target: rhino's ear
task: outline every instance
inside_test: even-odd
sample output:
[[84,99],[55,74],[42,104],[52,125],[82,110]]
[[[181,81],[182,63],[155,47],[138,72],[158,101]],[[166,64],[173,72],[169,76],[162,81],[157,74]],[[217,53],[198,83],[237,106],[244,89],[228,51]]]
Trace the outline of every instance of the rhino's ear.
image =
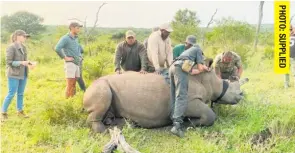
[[240,86],[241,86],[248,82],[250,80],[247,78],[242,78],[244,79],[240,79],[239,82]]

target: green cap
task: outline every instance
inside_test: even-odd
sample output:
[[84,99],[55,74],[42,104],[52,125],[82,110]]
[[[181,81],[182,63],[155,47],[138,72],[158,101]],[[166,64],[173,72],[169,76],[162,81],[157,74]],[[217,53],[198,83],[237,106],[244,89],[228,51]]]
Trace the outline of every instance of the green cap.
[[126,38],[131,37],[135,37],[136,34],[131,30],[128,30],[125,34]]

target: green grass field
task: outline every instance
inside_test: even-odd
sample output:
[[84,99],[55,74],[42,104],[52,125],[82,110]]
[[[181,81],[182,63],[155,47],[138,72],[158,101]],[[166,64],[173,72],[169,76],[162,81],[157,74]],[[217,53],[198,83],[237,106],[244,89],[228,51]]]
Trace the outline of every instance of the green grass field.
[[[294,86],[288,89],[283,88],[283,75],[275,75],[268,64],[262,65],[248,69],[244,72],[243,76],[249,78],[251,81],[242,87],[246,94],[245,99],[235,106],[216,105],[214,109],[218,115],[218,119],[212,127],[189,129],[185,138],[181,139],[170,134],[168,128],[160,129],[145,129],[137,128],[133,129],[126,126],[123,130],[124,135],[128,143],[133,147],[144,153],[168,153],[172,152],[179,153],[213,152],[224,153],[230,152],[234,153],[239,152],[295,152],[295,90]],[[64,153],[101,152],[104,145],[111,139],[109,133],[101,134],[95,134],[86,126],[85,121],[88,115],[80,113],[82,102],[83,94],[78,88],[78,94],[72,99],[65,100],[64,95],[65,85],[63,67],[63,63],[60,59],[53,62],[45,64],[40,63],[37,68],[31,71],[27,87],[25,93],[25,111],[30,115],[30,119],[21,119],[16,114],[15,98],[8,111],[9,115],[9,120],[1,124],[1,151],[4,153],[33,153],[37,152],[54,153]],[[7,92],[7,79],[5,75],[5,69],[2,65],[1,70],[1,100],[3,100]],[[86,79],[87,86],[92,82]],[[258,140],[259,134],[264,139]],[[267,128],[270,132],[264,132]]]

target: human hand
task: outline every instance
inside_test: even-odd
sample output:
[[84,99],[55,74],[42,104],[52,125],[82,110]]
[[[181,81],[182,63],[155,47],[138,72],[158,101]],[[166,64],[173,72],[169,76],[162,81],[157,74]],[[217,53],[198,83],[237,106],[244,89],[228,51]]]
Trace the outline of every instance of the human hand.
[[21,61],[21,64],[24,66],[28,66],[30,62],[31,61]]
[[64,57],[64,60],[67,62],[73,61],[75,59],[72,57],[66,57],[68,56]]
[[141,70],[140,73],[143,74],[147,74],[147,71],[143,70]]
[[158,75],[162,75],[161,74],[160,70],[155,70],[155,72],[154,73]]
[[118,74],[122,74],[121,70],[117,69],[119,70],[116,70],[117,75]]

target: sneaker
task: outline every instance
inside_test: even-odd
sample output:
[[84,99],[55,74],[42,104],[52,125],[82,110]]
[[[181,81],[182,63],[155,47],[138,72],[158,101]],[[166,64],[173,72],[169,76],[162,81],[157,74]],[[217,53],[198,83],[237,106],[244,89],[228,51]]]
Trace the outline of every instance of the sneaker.
[[17,113],[19,117],[28,118],[30,117],[23,112],[25,111],[18,111],[18,113]]
[[1,120],[2,122],[8,119],[8,114],[6,113],[1,113]]

